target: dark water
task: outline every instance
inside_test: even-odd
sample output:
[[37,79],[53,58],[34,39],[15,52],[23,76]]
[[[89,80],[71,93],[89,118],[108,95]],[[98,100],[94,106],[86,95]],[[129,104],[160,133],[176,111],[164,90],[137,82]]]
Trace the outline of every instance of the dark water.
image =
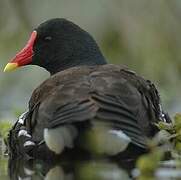
[[[139,174],[139,170],[135,169],[134,165],[136,161],[132,160],[124,160],[120,161],[104,159],[81,160],[69,161],[55,159],[50,161],[36,160],[32,160],[26,161],[22,159],[9,160],[8,156],[4,156],[4,149],[1,143],[0,145],[0,180],[126,180],[135,179]],[[155,177],[151,179],[162,180],[181,180],[181,170],[175,167],[175,162],[171,160],[172,161],[162,162],[162,163],[155,173]],[[149,177],[145,179],[138,179],[141,180],[146,180],[151,178]]]
[[33,179],[40,180],[46,179],[44,180],[75,180],[73,179],[80,180],[86,179],[89,180],[119,180],[121,179],[125,180],[129,180],[130,178],[128,174],[125,169],[122,169],[119,164],[114,163],[107,160],[95,160],[76,162],[70,163],[72,162],[63,162],[49,161],[45,162],[36,160],[24,161],[20,159],[12,161],[8,161],[8,158],[1,157],[0,166],[0,179],[3,180],[9,179],[16,180],[29,180]]
[[[134,179],[130,175],[130,171],[134,175],[139,174],[138,170],[131,170],[131,166],[129,170],[129,166],[130,162],[127,161],[120,163],[113,162],[109,160],[104,159],[100,160],[95,160],[71,162],[50,161],[46,161],[34,160],[26,161],[19,159],[11,161],[8,160],[8,157],[0,156],[0,180],[127,180]],[[165,168],[160,168],[156,173],[154,178],[151,178],[151,180],[181,180],[181,172],[177,169],[169,167]],[[149,177],[145,179],[139,179],[144,180],[150,179]]]

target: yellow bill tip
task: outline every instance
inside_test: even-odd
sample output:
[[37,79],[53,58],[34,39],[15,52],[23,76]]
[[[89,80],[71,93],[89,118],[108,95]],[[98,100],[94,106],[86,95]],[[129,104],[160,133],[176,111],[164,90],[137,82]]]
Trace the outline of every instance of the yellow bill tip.
[[4,71],[5,72],[7,72],[12,71],[18,67],[18,64],[16,63],[9,63],[5,66]]

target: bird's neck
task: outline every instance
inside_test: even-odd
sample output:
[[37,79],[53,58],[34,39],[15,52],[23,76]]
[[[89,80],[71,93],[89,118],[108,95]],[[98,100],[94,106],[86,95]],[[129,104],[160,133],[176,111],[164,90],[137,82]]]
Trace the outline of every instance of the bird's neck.
[[64,61],[60,60],[55,60],[57,61],[53,63],[48,65],[45,69],[52,75],[53,75],[59,72],[73,67],[84,66],[91,66],[102,65],[107,64],[107,62],[101,52],[96,52],[98,53],[88,53],[84,55],[80,55],[76,57],[75,55],[73,56],[67,57]]

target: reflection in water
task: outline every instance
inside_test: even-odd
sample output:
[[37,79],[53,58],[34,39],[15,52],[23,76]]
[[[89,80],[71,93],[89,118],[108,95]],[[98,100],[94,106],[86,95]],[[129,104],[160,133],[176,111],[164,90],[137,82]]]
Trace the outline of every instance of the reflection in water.
[[[122,161],[121,163],[115,162],[108,160],[100,160],[74,161],[59,161],[59,163],[54,161],[43,161],[37,160],[25,161],[21,159],[14,160],[10,160],[7,164],[8,158],[0,155],[0,180],[59,180],[128,180],[132,179],[127,174],[131,174],[135,177],[139,175],[138,169],[134,169],[132,172],[134,161]],[[155,171],[155,179],[160,180],[181,180],[181,173],[180,169],[175,167],[180,167],[179,162],[171,160],[165,161],[161,163],[159,168]],[[152,178],[148,176],[147,179]],[[10,178],[8,178],[8,173],[9,175]],[[9,172],[7,173],[7,168]]]
[[113,162],[111,162],[107,160],[94,160],[78,162],[67,163],[65,162],[59,163],[53,162],[31,161],[24,161],[20,159],[12,161],[9,161],[9,171],[10,179],[13,180],[30,180],[34,179],[39,180],[45,179],[43,180],[85,180],[83,179],[90,180],[118,180],[122,179],[126,180],[130,179],[127,173],[123,168],[122,170],[119,163],[119,165]]

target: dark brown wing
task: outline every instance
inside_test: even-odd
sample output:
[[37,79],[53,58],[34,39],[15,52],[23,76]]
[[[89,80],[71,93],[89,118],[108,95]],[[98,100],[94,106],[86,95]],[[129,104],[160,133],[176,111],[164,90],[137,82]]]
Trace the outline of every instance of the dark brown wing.
[[132,139],[133,144],[136,144],[142,147],[145,147],[146,136],[151,136],[156,132],[153,123],[158,121],[161,113],[160,106],[160,100],[156,89],[151,82],[145,80],[134,73],[120,66],[110,65],[103,65],[105,66],[91,67],[86,67],[74,68],[58,73],[43,83],[40,87],[36,89],[30,101],[31,121],[30,125],[33,137],[38,141],[42,140],[43,128],[52,128],[66,124],[81,122],[94,119],[110,123],[113,128],[120,129]]

